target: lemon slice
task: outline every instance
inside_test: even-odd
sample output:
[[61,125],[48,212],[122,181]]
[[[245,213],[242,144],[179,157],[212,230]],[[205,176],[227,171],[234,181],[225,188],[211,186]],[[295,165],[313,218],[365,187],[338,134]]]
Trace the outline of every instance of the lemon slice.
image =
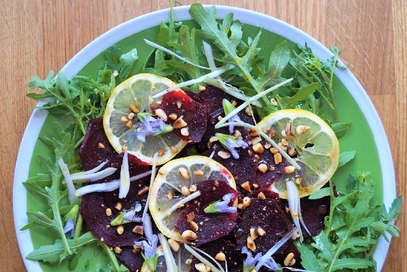
[[151,165],[153,161],[154,154],[159,153],[157,165],[162,164],[174,157],[187,143],[181,139],[176,134],[171,132],[158,136],[151,135],[145,137],[145,141],[138,139],[137,135],[139,132],[141,123],[136,114],[142,112],[151,113],[151,107],[156,106],[160,101],[160,96],[153,99],[154,95],[170,90],[178,90],[179,88],[176,84],[169,79],[152,74],[145,73],[141,73],[131,77],[116,87],[109,98],[103,118],[103,124],[106,135],[113,148],[119,153],[125,149],[131,154],[137,157],[141,160]]
[[304,197],[309,195],[319,189],[328,182],[336,170],[339,162],[339,144],[336,135],[328,124],[318,116],[308,111],[300,109],[288,109],[274,112],[263,119],[257,126],[260,130],[269,134],[274,141],[278,142],[280,146],[287,150],[302,169],[296,169],[292,166],[286,167],[285,172],[278,180],[271,185],[271,190],[277,192],[281,198],[288,199],[286,184],[287,181],[294,181],[297,185],[300,197]]
[[188,242],[175,227],[175,225],[182,211],[183,201],[193,201],[193,197],[196,193],[196,186],[200,181],[211,180],[225,181],[234,189],[236,189],[235,181],[231,173],[222,165],[209,157],[194,155],[195,156],[184,157],[179,159],[171,160],[160,168],[150,190],[149,211],[160,232],[167,237],[183,243]]

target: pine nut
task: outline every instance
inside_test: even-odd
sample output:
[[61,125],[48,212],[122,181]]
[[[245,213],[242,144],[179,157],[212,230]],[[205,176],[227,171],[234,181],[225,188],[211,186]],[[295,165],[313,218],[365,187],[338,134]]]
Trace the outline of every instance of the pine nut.
[[251,205],[251,201],[250,197],[244,197],[243,200],[243,206],[246,207],[247,207]]
[[252,238],[250,237],[252,236],[248,236],[246,243],[247,248],[254,252],[256,250],[256,246]]
[[242,182],[241,186],[245,191],[250,192],[251,192],[250,183],[251,182],[247,181],[243,183]]
[[268,166],[264,163],[260,163],[262,164],[259,164],[257,168],[260,172],[265,173],[267,172],[268,168]]
[[187,240],[196,240],[198,237],[196,233],[191,230],[186,230],[182,233],[181,237]]
[[179,129],[184,127],[188,125],[187,124],[181,117],[177,119],[176,119],[174,123],[173,124],[173,128],[175,129]]
[[116,229],[116,231],[119,235],[123,234],[124,230],[124,227],[120,225],[120,227],[119,225]]
[[133,234],[134,233],[142,235],[144,234],[144,229],[142,225],[137,225],[133,228],[132,232],[133,230]]
[[189,173],[187,169],[183,167],[179,167],[181,168],[178,168],[178,170],[181,175],[184,179],[188,179],[189,177]]
[[216,254],[215,259],[219,261],[225,261],[226,259],[226,257],[224,253],[222,252],[220,252]]
[[256,153],[260,154],[264,153],[264,148],[262,144],[260,143],[255,143],[257,144],[253,145],[253,149]]
[[294,172],[296,168],[294,166],[290,165],[288,167],[287,165],[284,169],[284,173],[286,174],[290,174],[294,173]]
[[167,115],[164,111],[165,110],[163,110],[159,108],[159,110],[158,108],[155,112],[155,115],[159,117],[159,118],[165,122],[168,120],[168,116]]
[[293,265],[292,261],[294,260],[294,264],[295,262],[294,256],[295,257],[294,253],[290,252],[286,257],[284,260],[284,265],[287,266],[291,266]]
[[301,135],[306,132],[310,129],[310,127],[305,125],[299,125],[296,127],[296,131],[297,135]]
[[174,252],[178,252],[180,248],[180,244],[176,241],[172,239],[168,239],[168,243],[171,248]]
[[107,208],[105,212],[106,214],[106,216],[111,216],[112,214],[112,210],[109,208]]

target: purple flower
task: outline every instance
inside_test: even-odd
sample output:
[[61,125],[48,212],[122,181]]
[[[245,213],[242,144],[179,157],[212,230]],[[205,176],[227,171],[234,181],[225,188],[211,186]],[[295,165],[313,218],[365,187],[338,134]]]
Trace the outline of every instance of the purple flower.
[[163,120],[159,118],[155,118],[147,114],[140,124],[140,126],[137,131],[137,139],[143,142],[144,142],[146,141],[146,137],[163,131],[166,129],[166,125],[164,121]]
[[218,201],[215,205],[216,209],[220,211],[220,212],[229,213],[233,213],[237,211],[237,208],[234,206],[229,206],[230,201],[234,199],[235,195],[232,193],[228,193],[222,197],[222,201]]
[[260,252],[255,255],[255,257],[253,257],[252,252],[250,252],[246,246],[244,246],[241,251],[242,254],[246,254],[247,256],[244,263],[246,267],[250,268],[256,265],[256,264],[261,257],[263,255]]
[[142,246],[144,251],[144,254],[147,259],[151,259],[154,255],[156,252],[158,241],[158,237],[155,233],[153,236],[152,234],[151,240],[143,240],[135,242],[135,245],[138,246]]
[[74,237],[75,229],[75,223],[73,219],[71,218],[69,218],[66,222],[64,226],[63,230],[65,234],[69,232],[70,232],[70,238],[73,238]]
[[[234,115],[229,118],[228,117],[228,121],[229,123],[236,122],[241,122],[241,120],[237,114]],[[232,135],[234,132],[234,125],[230,124],[229,127],[229,131]]]
[[274,259],[270,256],[269,258],[264,260],[262,264],[265,268],[266,267],[271,270],[274,271],[278,270],[279,268],[278,264],[276,263]]
[[234,149],[237,148],[242,147],[247,148],[248,146],[248,144],[244,141],[240,139],[234,139],[230,138],[226,140],[226,146],[232,155],[235,159],[239,159],[239,153]]
[[139,217],[137,213],[141,211],[142,207],[142,206],[137,200],[134,207],[134,208],[131,209],[125,212],[123,217],[124,221],[131,222],[141,222],[141,217]]
[[128,210],[125,210],[122,212],[112,220],[110,224],[113,226],[117,226],[125,224],[132,222],[142,222],[142,219],[138,213],[141,211],[142,207],[142,206],[137,200],[134,207]]
[[229,194],[224,195],[220,201],[216,201],[208,205],[204,210],[204,212],[209,213],[233,213],[237,212],[237,208],[234,206],[229,206],[230,201],[231,201],[235,198],[235,194],[231,193],[227,193]]

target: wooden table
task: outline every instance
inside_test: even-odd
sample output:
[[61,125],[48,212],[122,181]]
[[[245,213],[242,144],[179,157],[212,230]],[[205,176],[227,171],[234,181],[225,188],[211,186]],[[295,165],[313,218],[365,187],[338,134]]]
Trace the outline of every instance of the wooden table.
[[[94,39],[111,28],[131,18],[159,9],[168,8],[168,2],[163,0],[142,1],[138,0],[105,1],[43,0],[32,1],[16,0],[3,2],[0,11],[0,88],[2,104],[0,110],[3,120],[0,124],[1,139],[0,172],[1,177],[0,190],[1,207],[0,212],[0,243],[3,249],[0,254],[1,271],[25,271],[19,251],[13,224],[12,195],[14,169],[17,153],[24,130],[35,103],[24,95],[29,91],[27,85],[30,76],[36,74],[44,78],[50,69],[57,71],[81,49]],[[354,1],[332,0],[315,0],[311,1],[293,0],[258,0],[254,1],[238,0],[200,1],[206,4],[218,4],[236,6],[261,12],[281,19],[308,33],[327,46],[334,45],[342,49],[341,59],[346,63],[351,63],[351,69],[364,87],[374,103],[387,131],[393,154],[397,179],[398,194],[406,196],[407,134],[407,100],[406,96],[407,84],[407,34],[407,3],[403,0],[362,0]],[[401,230],[402,238],[394,239],[383,271],[407,271],[407,263],[405,259],[407,244],[405,237],[407,229],[407,218],[403,215],[396,223]],[[195,2],[190,0],[180,0],[185,5]],[[407,212],[407,205],[404,201],[403,210]]]

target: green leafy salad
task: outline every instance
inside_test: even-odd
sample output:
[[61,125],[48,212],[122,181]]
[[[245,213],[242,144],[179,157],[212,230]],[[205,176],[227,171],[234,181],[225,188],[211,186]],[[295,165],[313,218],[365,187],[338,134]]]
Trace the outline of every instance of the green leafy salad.
[[[88,186],[113,174],[117,168],[106,167],[104,163],[94,169],[84,169],[79,152],[93,120],[106,118],[109,110],[108,102],[114,90],[139,73],[147,78],[166,78],[182,88],[181,94],[199,95],[210,86],[241,102],[236,104],[223,100],[223,119],[214,128],[240,127],[242,131],[249,131],[250,144],[235,133],[214,133],[210,140],[217,141],[224,152],[238,161],[239,154],[248,149],[261,153],[254,141],[263,138],[271,152],[283,154],[281,161],[286,165],[282,173],[288,175],[313,163],[312,158],[300,165],[299,147],[284,143],[285,139],[294,145],[302,144],[291,135],[291,123],[283,123],[283,145],[274,142],[274,133],[260,127],[283,112],[295,115],[306,110],[306,116],[324,124],[321,131],[333,131],[334,139],[332,153],[337,159],[334,172],[354,163],[359,153],[349,148],[339,153],[336,137],[342,144],[352,131],[351,120],[343,120],[336,99],[339,81],[334,74],[334,69],[348,69],[338,63],[339,49],[331,46],[332,57],[327,60],[318,59],[307,44],[297,45],[280,37],[275,41],[264,40],[267,31],[242,24],[232,13],[219,20],[215,6],[207,10],[200,4],[194,4],[188,9],[192,19],[184,22],[174,21],[172,8],[168,20],[157,27],[154,37],[144,39],[148,49],[141,52],[137,47],[125,53],[117,44],[103,51],[104,63],[93,77],[81,73],[69,79],[60,71],[56,76],[52,70],[45,79],[33,75],[29,84],[30,89],[42,89],[41,93],[29,93],[28,97],[45,102],[37,107],[50,113],[52,135],[41,136],[38,141],[47,147],[52,156],[38,154],[33,158],[44,170],[31,176],[24,184],[31,200],[40,203],[41,210],[29,210],[27,214],[29,223],[22,229],[54,238],[52,243],[43,243],[25,258],[40,262],[45,272],[62,267],[70,271],[192,271],[372,271],[377,269],[373,254],[379,237],[400,236],[392,221],[400,214],[401,197],[397,197],[388,209],[377,200],[378,181],[365,169],[333,178],[314,177],[320,186],[303,195],[306,188],[299,187],[302,177],[298,175],[285,187],[273,187],[273,193],[279,193],[287,210],[290,231],[280,234],[280,240],[271,242],[267,249],[260,252],[253,248],[265,231],[259,226],[243,248],[234,249],[240,261],[237,265],[228,260],[227,249],[212,257],[197,245],[192,231],[188,231],[190,242],[174,241],[150,225],[151,202],[159,196],[153,194],[153,185],[149,186],[142,206],[138,201],[132,209],[119,213],[106,228],[116,228],[118,233],[122,225],[134,219],[132,223],[145,229],[141,239],[136,244],[144,264],[136,269],[121,259],[122,249],[108,245],[92,231],[84,216],[82,199],[85,194],[100,194],[120,188],[120,195],[136,179],[128,175],[127,149],[120,152],[123,157],[119,181],[112,190],[101,187],[112,183],[97,182],[95,191]],[[234,215],[235,220],[241,220],[247,201],[254,203],[259,200],[248,197],[248,192],[256,189],[257,184],[248,185],[237,180],[238,186],[246,195],[238,196],[233,190],[204,209],[208,216],[223,214],[228,221]],[[164,124],[156,115],[136,109],[132,114],[143,128],[137,130],[137,139],[142,142],[155,137],[165,137],[177,130],[176,123]],[[321,227],[317,234],[310,236],[301,214],[300,197],[312,201],[326,201]],[[145,175],[152,183],[162,172],[154,155]],[[290,253],[280,261],[277,253],[290,239],[301,258]],[[198,155],[191,142],[185,141],[181,157]],[[190,189],[184,195],[189,201],[205,193],[198,184],[198,193]],[[299,137],[313,127],[305,124],[296,126],[295,137]],[[248,116],[257,116],[245,121],[235,117],[245,110]],[[167,91],[154,95],[166,97],[171,94]],[[147,125],[152,126],[147,135],[141,135],[142,130],[147,131]],[[177,254],[174,243],[183,249]],[[188,213],[188,224],[195,224]],[[274,155],[275,169],[279,162]],[[186,199],[179,207],[187,206]],[[154,222],[160,230],[161,222]],[[268,194],[263,191],[257,197],[263,196]],[[262,171],[260,162],[256,171]],[[125,120],[131,119],[126,113]]]

